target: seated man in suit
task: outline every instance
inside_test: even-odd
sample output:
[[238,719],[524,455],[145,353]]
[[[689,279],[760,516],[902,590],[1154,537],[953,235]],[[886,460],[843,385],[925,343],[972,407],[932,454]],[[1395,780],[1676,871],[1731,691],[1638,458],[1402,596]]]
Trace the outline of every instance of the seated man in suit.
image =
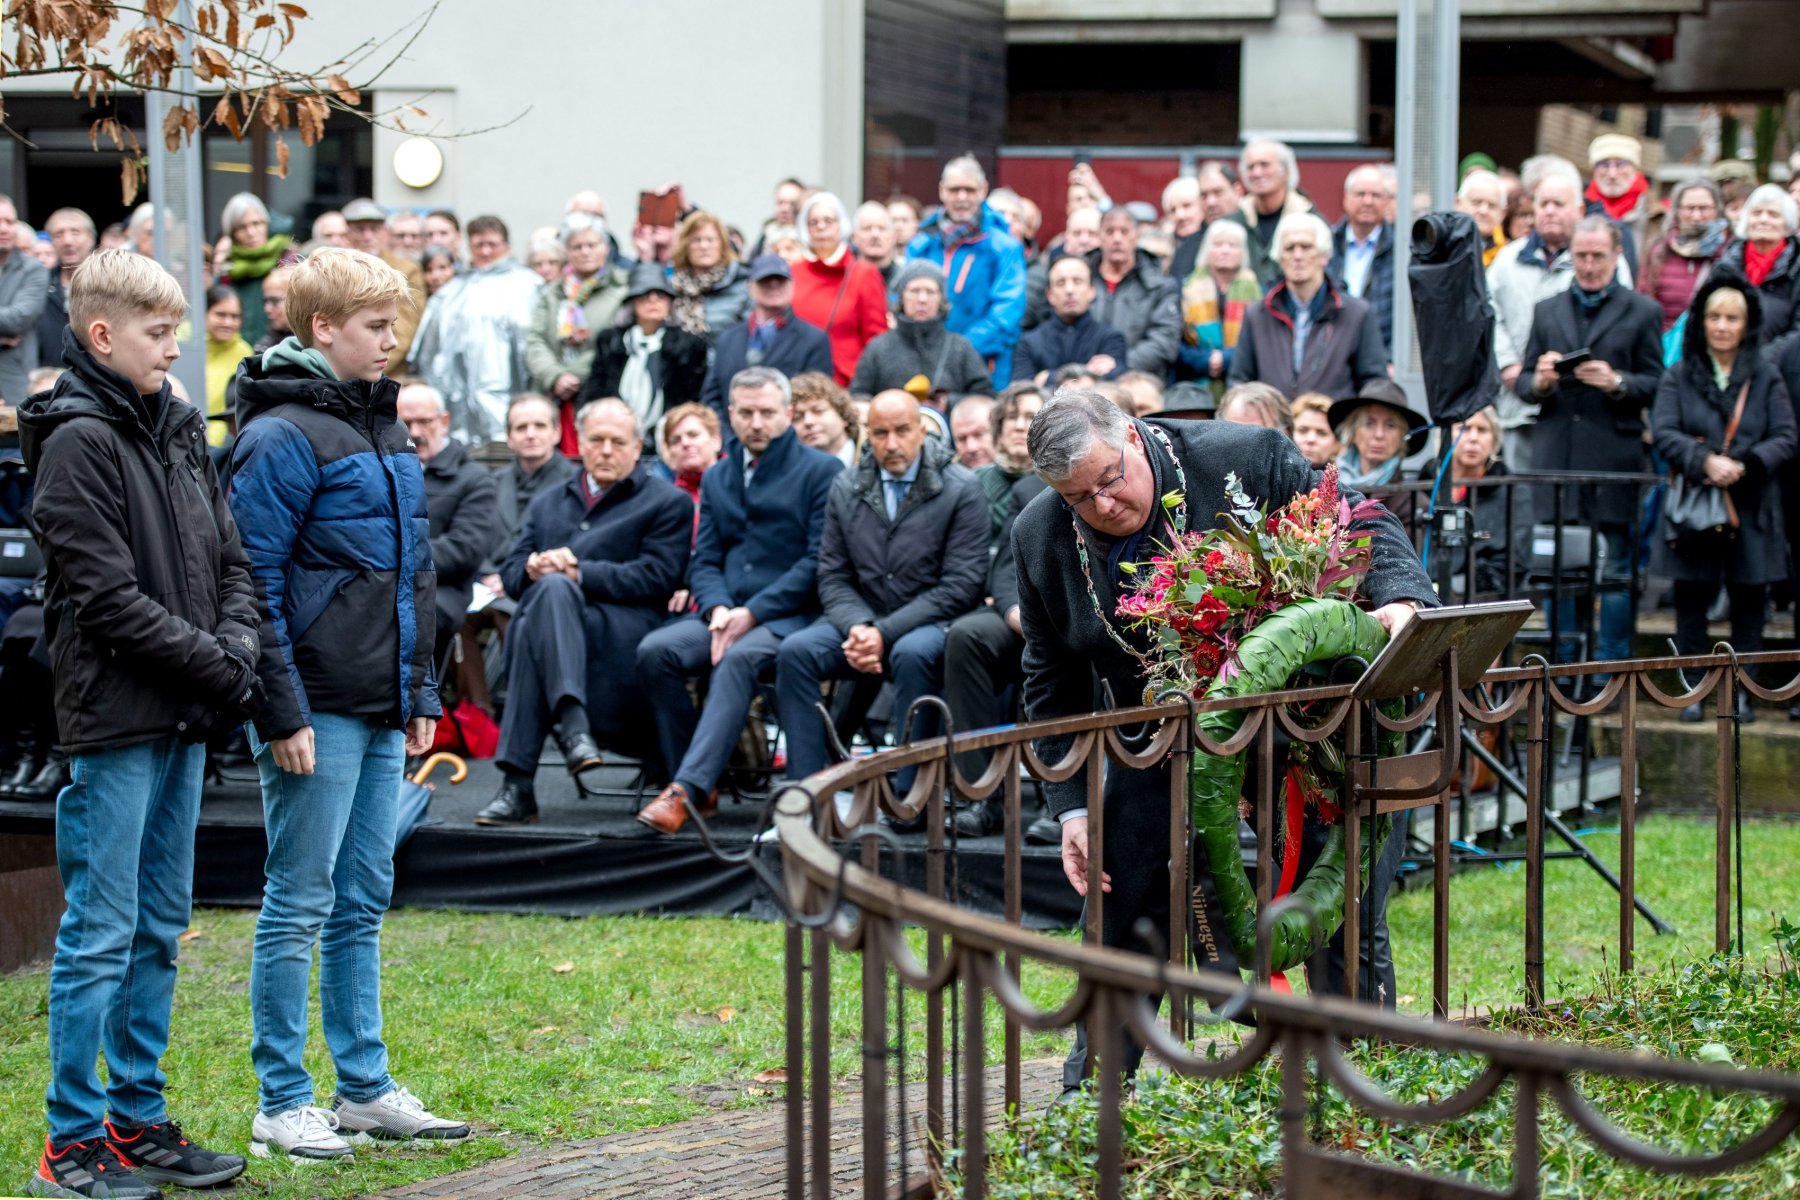
[[[702,477],[699,528],[688,579],[697,612],[650,634],[637,648],[638,674],[655,718],[663,760],[674,767],[670,782],[637,819],[664,834],[678,831],[687,818],[689,803],[704,814],[716,808],[716,782],[727,765],[754,699],[757,675],[773,661],[783,638],[806,627],[819,613],[815,578],[829,489],[844,465],[836,458],[800,443],[790,424],[791,395],[787,378],[769,367],[749,367],[731,379],[729,412],[739,446]],[[694,708],[688,681],[709,675],[704,707]]]
[[507,636],[509,693],[496,760],[504,779],[493,801],[474,818],[479,825],[518,825],[538,819],[533,781],[544,736],[552,731],[575,778],[603,763],[595,735],[612,740],[641,728],[642,703],[631,668],[639,642],[664,619],[670,598],[682,582],[689,556],[693,515],[692,500],[640,462],[643,438],[630,408],[615,398],[587,402],[576,415],[584,469],[562,487],[537,497],[501,572],[507,593],[519,602]]
[[780,255],[770,253],[756,257],[749,269],[749,291],[753,307],[748,318],[719,332],[713,348],[713,360],[701,389],[700,402],[712,408],[729,429],[728,386],[746,367],[760,366],[779,371],[787,378],[809,371],[832,372],[830,341],[822,330],[796,317],[792,312],[793,284],[789,264]]
[[397,412],[414,444],[423,469],[423,481],[430,526],[430,547],[438,582],[434,662],[443,664],[447,647],[462,627],[479,569],[492,544],[497,517],[495,483],[492,473],[471,459],[463,446],[449,437],[450,418],[441,394],[427,383],[415,382],[402,385],[397,398]]
[[905,391],[889,390],[874,397],[868,415],[870,454],[836,480],[830,492],[819,558],[818,590],[825,618],[782,642],[777,660],[778,705],[787,739],[787,778],[798,781],[828,766],[826,734],[817,718],[809,718],[823,680],[890,677],[895,685],[894,709],[896,728],[914,699],[940,690],[947,624],[980,604],[988,565],[989,519],[981,488],[973,473],[952,462],[952,447],[926,435],[918,401]]
[[513,455],[513,462],[494,471],[496,515],[495,536],[480,580],[497,594],[505,594],[499,572],[521,529],[529,506],[536,497],[567,482],[578,471],[574,462],[558,453],[558,411],[553,401],[538,393],[521,393],[513,398],[508,408],[506,444]]

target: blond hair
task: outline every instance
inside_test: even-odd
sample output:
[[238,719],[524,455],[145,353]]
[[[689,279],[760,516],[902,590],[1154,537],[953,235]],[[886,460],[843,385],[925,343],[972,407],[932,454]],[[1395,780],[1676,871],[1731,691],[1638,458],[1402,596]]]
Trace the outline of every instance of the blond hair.
[[410,303],[411,291],[403,274],[377,257],[359,250],[327,246],[314,251],[291,272],[285,307],[290,327],[303,346],[313,346],[313,322],[316,317],[336,327],[344,325],[358,312],[391,302]]
[[122,248],[94,252],[76,270],[69,285],[68,304],[71,325],[81,345],[89,350],[88,330],[95,321],[119,322],[142,315],[168,316],[178,320],[187,314],[188,306],[177,280],[156,261]]
[[1329,421],[1329,414],[1333,401],[1330,396],[1316,392],[1309,392],[1296,397],[1290,405],[1290,416],[1296,420],[1302,412],[1310,411],[1319,413]]

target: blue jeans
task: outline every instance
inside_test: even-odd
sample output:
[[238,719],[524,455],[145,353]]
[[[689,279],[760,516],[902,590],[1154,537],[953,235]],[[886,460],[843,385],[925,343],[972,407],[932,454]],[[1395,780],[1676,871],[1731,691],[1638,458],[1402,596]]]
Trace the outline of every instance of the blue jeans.
[[[777,685],[778,709],[787,747],[786,778],[799,781],[828,766],[827,738],[814,708],[824,679],[853,680],[863,676],[850,666],[842,650],[843,637],[829,621],[822,620],[784,639],[777,654]],[[946,630],[944,626],[927,624],[907,632],[885,648],[884,675],[894,683],[894,741],[901,741],[906,710],[920,696],[941,694]],[[911,733],[914,740],[932,736],[940,724],[935,709],[922,710]],[[897,775],[897,786],[909,787],[914,768],[908,768]]]
[[403,770],[404,733],[352,716],[314,712],[315,774],[308,776],[285,773],[275,765],[271,749],[252,733],[251,743],[261,778],[268,845],[265,892],[254,938],[250,983],[253,1029],[251,1056],[259,1080],[259,1104],[264,1113],[273,1114],[314,1101],[313,1081],[301,1063],[307,1035],[309,980],[313,944],[319,943],[321,1015],[341,1098],[360,1103],[371,1100],[393,1087],[381,1032],[379,933],[392,892],[398,792]]
[[[764,626],[756,626],[732,645],[715,667],[711,661],[711,635],[699,617],[687,617],[654,631],[639,644],[637,652],[638,680],[655,718],[663,761],[670,769],[670,780],[682,783],[698,803],[713,789],[728,766],[752,706],[762,672],[775,660],[782,638]],[[709,679],[703,708],[696,709],[688,692],[689,679]]]
[[[72,781],[56,799],[56,842],[67,907],[60,924],[50,979],[49,1035],[52,1075],[46,1098],[51,1140],[58,1145],[101,1137],[105,1115],[134,1126],[166,1119],[160,1058],[167,1048],[179,939],[190,918],[195,835],[204,765],[204,747],[162,739],[118,749],[72,757]],[[102,1094],[95,1062],[104,1048],[109,1080]]]

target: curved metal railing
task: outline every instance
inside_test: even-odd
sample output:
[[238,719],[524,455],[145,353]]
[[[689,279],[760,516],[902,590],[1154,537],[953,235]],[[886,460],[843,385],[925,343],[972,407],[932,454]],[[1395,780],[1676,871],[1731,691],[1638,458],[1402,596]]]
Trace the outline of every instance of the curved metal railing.
[[[983,1013],[990,999],[1004,1011],[1005,1041],[1000,1095],[1008,1112],[1022,1104],[1020,1033],[1087,1021],[1099,1096],[1099,1196],[1118,1197],[1123,1176],[1119,1061],[1127,1033],[1179,1075],[1234,1076],[1280,1050],[1284,1189],[1289,1196],[1475,1196],[1539,1194],[1539,1125],[1546,1097],[1602,1151],[1657,1172],[1709,1175],[1764,1156],[1800,1127],[1800,1077],[1649,1058],[1503,1036],[1456,1024],[1405,1017],[1332,997],[1300,997],[1271,990],[1261,969],[1249,984],[1188,966],[1186,857],[1173,855],[1166,957],[1099,946],[1099,903],[1090,903],[1081,945],[1021,927],[1021,769],[1042,782],[1066,781],[1086,767],[1094,898],[1105,837],[1100,782],[1104,762],[1143,768],[1171,760],[1170,845],[1188,847],[1186,767],[1190,754],[1251,752],[1265,765],[1251,806],[1259,838],[1258,884],[1264,930],[1281,903],[1268,900],[1274,734],[1318,742],[1349,719],[1416,731],[1445,706],[1429,695],[1396,719],[1357,704],[1346,684],[1213,702],[1175,694],[1154,705],[928,739],[834,766],[775,796],[767,820],[780,838],[781,892],[791,919],[788,937],[788,1196],[831,1195],[830,948],[860,955],[864,1117],[860,1153],[864,1196],[889,1196],[897,1156],[899,1194],[924,1194],[934,1177],[923,1157],[935,1147],[960,1146],[964,1195],[982,1197],[989,1101]],[[1800,696],[1800,675],[1775,688],[1757,683],[1754,670],[1793,670],[1800,652],[1736,655],[1727,646],[1711,656],[1495,669],[1453,701],[1461,719],[1480,726],[1526,722],[1527,1003],[1543,1002],[1544,815],[1551,730],[1556,714],[1589,718],[1616,707],[1621,723],[1620,967],[1630,971],[1635,898],[1636,721],[1641,704],[1676,708],[1711,699],[1718,705],[1715,945],[1725,952],[1742,933],[1740,796],[1737,787],[1737,689],[1774,704]],[[1341,1090],[1354,1107],[1388,1119],[1429,1125],[1463,1115],[1514,1082],[1514,1181],[1508,1193],[1412,1172],[1314,1145],[1307,1133],[1309,1063]],[[1578,1074],[1766,1095],[1780,1107],[1766,1128],[1716,1155],[1681,1155],[1636,1140],[1613,1126],[1576,1089]],[[1402,1104],[1359,1073],[1340,1051],[1347,1038],[1367,1038],[1481,1057],[1487,1068],[1463,1093],[1424,1105]],[[998,796],[1005,811],[1004,920],[973,913],[953,903],[954,826],[944,819],[950,795],[967,801]],[[904,1017],[889,1014],[890,971],[900,1005],[909,990],[926,998],[922,1137],[911,1128]],[[1193,1051],[1198,1007],[1250,1014],[1255,1030],[1238,1048],[1215,1060]],[[1019,985],[1026,960],[1070,973],[1076,981],[1067,1000],[1051,1011],[1033,1006]],[[905,847],[876,822],[880,814],[928,818],[923,885],[909,887]],[[1243,726],[1217,744],[1196,732],[1194,715],[1227,707],[1247,710]],[[1448,874],[1439,863],[1435,938],[1441,987],[1448,921]],[[991,752],[990,766],[973,780],[957,769],[954,754]],[[1672,670],[1699,676],[1697,685],[1664,688],[1651,676]],[[1070,739],[1066,752],[1048,762],[1033,744],[1047,737]],[[917,772],[909,792],[899,796],[889,780],[904,766]],[[888,1073],[897,1061],[896,1126],[890,1127]],[[924,931],[924,960],[908,944],[908,928]],[[884,845],[898,879],[880,872]],[[1152,998],[1171,998],[1165,1021]]]

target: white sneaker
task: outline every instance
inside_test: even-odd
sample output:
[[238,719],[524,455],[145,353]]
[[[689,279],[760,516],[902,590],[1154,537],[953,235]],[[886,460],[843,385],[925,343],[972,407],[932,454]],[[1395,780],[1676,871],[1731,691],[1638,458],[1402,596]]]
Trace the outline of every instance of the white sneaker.
[[432,1115],[406,1088],[396,1086],[371,1101],[362,1103],[348,1101],[340,1097],[333,1100],[333,1113],[340,1127],[349,1132],[352,1141],[389,1140],[410,1141],[459,1142],[471,1137],[470,1126]]
[[354,1162],[354,1151],[350,1144],[338,1135],[339,1119],[334,1114],[312,1105],[301,1105],[270,1116],[260,1112],[254,1118],[250,1148],[252,1155],[263,1158],[284,1157],[303,1163],[332,1162]]

